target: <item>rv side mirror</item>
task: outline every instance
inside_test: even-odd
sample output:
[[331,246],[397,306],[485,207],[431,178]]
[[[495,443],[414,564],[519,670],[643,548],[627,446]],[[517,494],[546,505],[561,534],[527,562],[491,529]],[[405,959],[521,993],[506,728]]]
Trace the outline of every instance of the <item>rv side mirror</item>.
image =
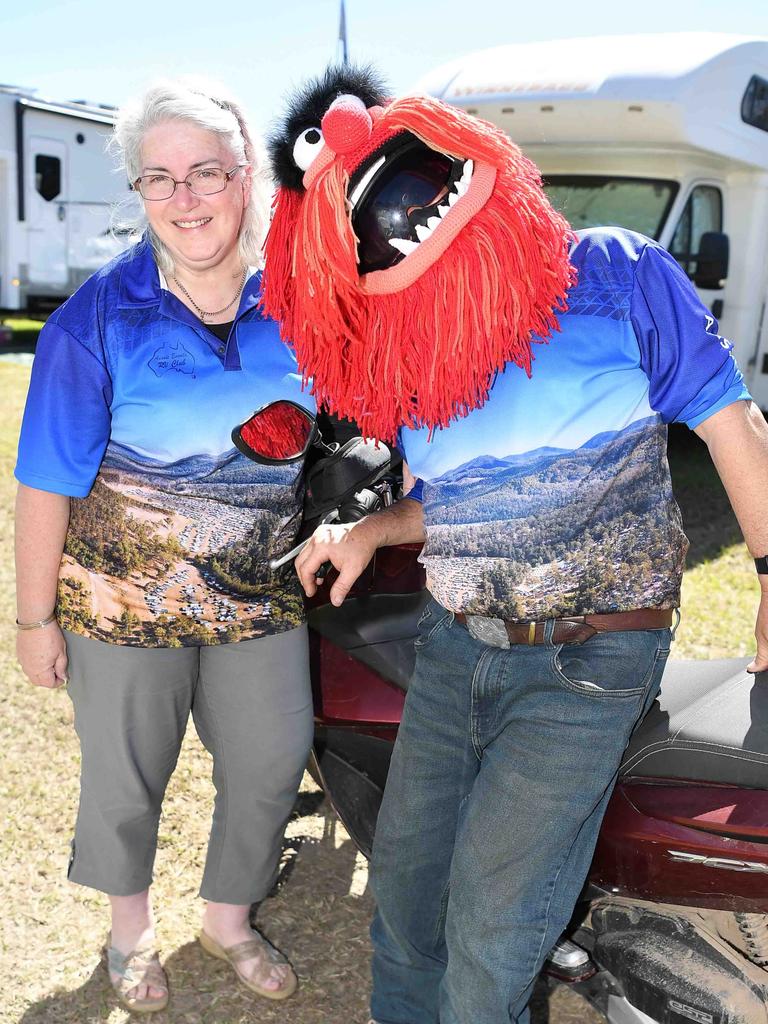
[[728,274],[729,256],[729,239],[727,234],[719,232],[706,232],[701,235],[696,269],[693,280],[696,286],[703,289],[721,289]]

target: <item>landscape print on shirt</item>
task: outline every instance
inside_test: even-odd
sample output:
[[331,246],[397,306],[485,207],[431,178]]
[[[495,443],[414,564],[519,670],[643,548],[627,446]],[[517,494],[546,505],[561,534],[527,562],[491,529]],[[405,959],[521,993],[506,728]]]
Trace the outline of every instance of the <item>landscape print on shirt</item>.
[[59,618],[65,628],[95,638],[134,646],[194,646],[242,640],[293,628],[303,620],[302,604],[292,564],[272,572],[267,562],[292,548],[300,522],[300,502],[295,491],[300,465],[261,466],[231,447],[217,456],[200,454],[165,463],[111,441],[92,492],[85,499],[73,499],[70,527],[60,575]]
[[597,433],[575,448],[543,447],[505,457],[480,455],[424,483],[424,501],[428,540],[422,556],[432,593],[445,606],[466,612],[520,620],[677,605],[686,544],[666,465],[666,428],[655,414],[638,419],[619,430]]

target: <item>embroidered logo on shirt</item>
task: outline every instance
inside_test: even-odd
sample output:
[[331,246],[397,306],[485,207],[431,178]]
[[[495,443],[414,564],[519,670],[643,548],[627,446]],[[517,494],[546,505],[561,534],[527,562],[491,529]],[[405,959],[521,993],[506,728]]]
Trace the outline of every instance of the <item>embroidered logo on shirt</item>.
[[148,363],[149,368],[159,377],[171,370],[182,373],[193,375],[195,367],[194,357],[179,341],[172,344],[164,344],[156,350],[152,358]]

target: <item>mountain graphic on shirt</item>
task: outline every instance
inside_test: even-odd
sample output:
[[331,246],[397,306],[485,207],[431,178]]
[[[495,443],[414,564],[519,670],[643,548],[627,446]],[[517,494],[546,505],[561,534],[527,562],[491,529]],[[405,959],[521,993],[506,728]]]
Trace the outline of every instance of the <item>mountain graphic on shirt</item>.
[[679,599],[679,583],[686,544],[666,465],[666,427],[658,416],[641,418],[620,430],[596,434],[579,447],[553,454],[552,449],[537,449],[509,460],[478,457],[424,486],[424,510],[427,538],[422,557],[433,594],[445,606],[483,615],[524,620],[651,607],[674,607]]
[[[457,524],[514,518],[570,505],[578,488],[603,489],[625,476],[622,467],[634,454],[640,443],[660,429],[660,420],[655,415],[637,420],[621,430],[597,433],[576,449],[561,449],[547,446],[503,458],[481,455],[463,464],[427,484],[425,490],[425,502],[429,505],[429,523]],[[586,496],[582,489],[581,500]]]
[[233,484],[265,484],[276,485],[293,483],[296,473],[296,466],[264,466],[246,457],[234,447],[216,456],[200,454],[190,456],[171,462],[166,462],[140,454],[112,440],[108,446],[102,466],[102,470],[140,479],[144,484],[167,485],[176,482],[204,482],[210,486]]

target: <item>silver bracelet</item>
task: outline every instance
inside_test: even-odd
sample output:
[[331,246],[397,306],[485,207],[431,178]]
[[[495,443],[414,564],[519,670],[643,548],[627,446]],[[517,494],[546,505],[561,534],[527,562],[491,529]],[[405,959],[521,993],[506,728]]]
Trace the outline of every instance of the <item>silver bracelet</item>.
[[57,619],[55,610],[51,615],[44,619],[27,623],[23,623],[19,622],[18,618],[15,620],[17,628],[22,631],[27,630],[41,629]]

